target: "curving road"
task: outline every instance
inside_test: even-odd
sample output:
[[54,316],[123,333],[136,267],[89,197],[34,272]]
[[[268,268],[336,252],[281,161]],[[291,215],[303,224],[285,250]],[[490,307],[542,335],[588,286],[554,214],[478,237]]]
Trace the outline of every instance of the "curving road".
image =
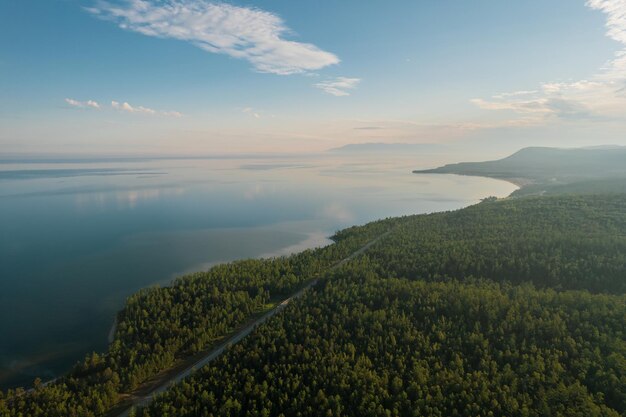
[[[228,347],[239,342],[247,336],[256,328],[267,320],[281,311],[292,301],[302,296],[304,292],[317,284],[318,280],[314,279],[296,292],[284,300],[278,305],[253,322],[248,325],[210,351],[202,358],[184,370],[169,379],[145,395],[137,398],[128,408],[115,415],[117,417],[129,417],[132,408],[138,406],[144,406],[150,403],[155,395],[165,392],[172,384],[176,384],[207,364],[211,362],[221,355]],[[373,245],[392,231],[387,231],[337,263],[328,270],[332,270],[340,267],[349,261],[365,252]]]

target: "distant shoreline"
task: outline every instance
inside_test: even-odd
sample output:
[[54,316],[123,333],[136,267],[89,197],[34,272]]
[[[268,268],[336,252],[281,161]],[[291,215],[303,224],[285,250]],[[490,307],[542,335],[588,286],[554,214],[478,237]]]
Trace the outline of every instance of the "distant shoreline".
[[442,172],[436,171],[438,168],[430,170],[416,170],[412,171],[413,174],[444,175],[450,175],[468,177],[487,178],[487,179],[503,181],[514,185],[519,188],[513,191],[509,196],[518,191],[528,186],[536,184],[532,179],[520,177],[503,177],[491,176],[484,174],[461,173],[447,172]]

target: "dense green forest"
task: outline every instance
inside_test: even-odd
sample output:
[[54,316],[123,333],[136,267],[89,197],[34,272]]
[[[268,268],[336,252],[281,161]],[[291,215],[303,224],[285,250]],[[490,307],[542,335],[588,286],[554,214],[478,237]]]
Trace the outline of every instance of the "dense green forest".
[[[390,219],[344,230],[335,236],[337,244],[285,258],[241,261],[178,279],[171,287],[147,289],[130,298],[120,316],[115,340],[106,354],[90,356],[66,377],[46,386],[37,383],[33,391],[13,390],[0,397],[0,416],[101,416],[119,397],[179,358],[205,349],[273,301],[291,293],[314,277],[322,277],[318,285],[207,367],[136,413],[142,416],[266,416],[317,415],[416,416],[421,415],[626,416],[626,195],[533,197],[488,201],[457,211]],[[329,268],[371,240],[384,234],[367,252],[336,269]]]
[[370,265],[365,262],[353,264],[308,295],[301,304],[291,307],[211,366],[177,386],[137,415],[144,416],[452,416],[506,415],[513,416],[617,416],[626,409],[624,322],[623,298],[582,292],[556,292],[552,290],[538,290],[529,285],[515,287],[490,283],[463,284],[458,282],[438,283],[382,278],[371,272]]
[[450,213],[439,213],[411,217],[397,226],[392,234],[369,250],[367,254],[375,263],[375,269],[381,276],[442,281],[457,279],[484,278],[516,284],[530,282],[539,288],[583,290],[621,294],[626,293],[626,199],[624,195],[610,194],[602,196],[531,197],[498,201],[489,201]]

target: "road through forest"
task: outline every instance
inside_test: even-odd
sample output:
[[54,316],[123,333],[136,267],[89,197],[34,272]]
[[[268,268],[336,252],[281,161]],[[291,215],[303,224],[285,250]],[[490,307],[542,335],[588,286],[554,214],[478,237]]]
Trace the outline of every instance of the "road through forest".
[[[239,342],[251,333],[259,326],[272,317],[280,312],[294,300],[303,295],[305,291],[316,285],[318,280],[314,279],[284,300],[274,308],[241,329],[210,351],[203,357],[182,371],[168,379],[148,393],[134,399],[131,405],[113,416],[118,417],[129,417],[131,409],[138,406],[145,406],[150,403],[155,395],[165,392],[172,384],[178,383],[193,373],[214,360],[218,357],[229,347]],[[332,270],[338,268],[366,251],[381,239],[391,232],[387,231],[337,263],[328,270]]]

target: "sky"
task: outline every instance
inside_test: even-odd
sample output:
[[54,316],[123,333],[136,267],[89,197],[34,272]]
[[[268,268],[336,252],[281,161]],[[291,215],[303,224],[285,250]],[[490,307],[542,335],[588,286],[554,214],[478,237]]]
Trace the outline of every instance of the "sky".
[[121,155],[154,154],[196,155],[247,152],[317,152],[351,143],[437,143],[453,149],[492,156],[513,151],[525,146],[588,146],[626,143],[626,0],[526,0],[522,2],[486,0],[397,0],[393,2],[346,0],[295,1],[291,0],[217,2],[202,0],[4,0],[0,2],[0,154],[94,154]]

